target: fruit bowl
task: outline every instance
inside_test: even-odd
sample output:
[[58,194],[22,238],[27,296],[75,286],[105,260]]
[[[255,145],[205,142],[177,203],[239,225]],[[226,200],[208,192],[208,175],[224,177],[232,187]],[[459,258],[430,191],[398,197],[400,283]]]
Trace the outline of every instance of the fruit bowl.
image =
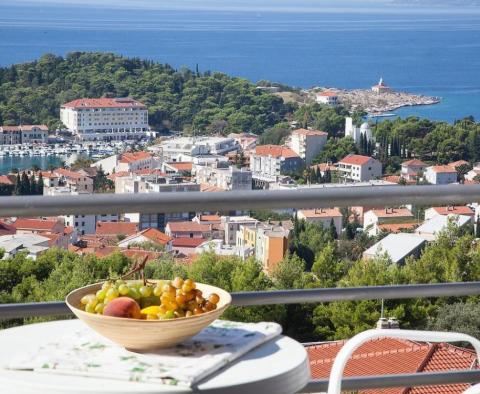
[[197,283],[196,288],[207,294],[216,293],[220,298],[216,309],[197,315],[166,320],[148,320],[108,316],[87,312],[81,309],[81,301],[82,297],[100,290],[102,286],[102,282],[76,289],[66,296],[66,304],[77,317],[98,333],[116,343],[128,349],[142,351],[170,347],[188,339],[195,335],[210,324],[221,315],[231,303],[231,295],[224,290],[207,284]]

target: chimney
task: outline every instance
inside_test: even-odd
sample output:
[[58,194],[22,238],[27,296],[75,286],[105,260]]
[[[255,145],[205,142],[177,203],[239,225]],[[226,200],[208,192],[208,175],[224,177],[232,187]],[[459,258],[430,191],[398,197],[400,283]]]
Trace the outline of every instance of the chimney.
[[376,327],[378,329],[388,329],[389,327],[389,326],[388,322],[386,318],[381,317],[377,322]]
[[394,317],[390,317],[388,320],[388,324],[390,329],[399,329],[400,327],[399,320]]

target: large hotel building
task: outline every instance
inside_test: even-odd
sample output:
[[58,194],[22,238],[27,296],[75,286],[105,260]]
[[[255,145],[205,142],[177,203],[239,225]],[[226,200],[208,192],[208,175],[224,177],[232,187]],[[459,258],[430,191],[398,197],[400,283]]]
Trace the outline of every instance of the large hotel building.
[[137,101],[130,98],[82,98],[63,104],[60,109],[60,119],[69,130],[76,135],[79,140],[88,141],[135,140],[145,137],[149,129],[148,122],[148,111],[145,105]]

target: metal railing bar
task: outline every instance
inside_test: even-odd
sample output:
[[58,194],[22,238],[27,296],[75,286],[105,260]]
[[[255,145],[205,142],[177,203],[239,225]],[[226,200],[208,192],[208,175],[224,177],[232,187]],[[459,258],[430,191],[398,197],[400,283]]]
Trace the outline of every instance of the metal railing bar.
[[480,201],[480,185],[453,185],[385,186],[345,186],[283,190],[243,191],[210,193],[200,192],[130,194],[96,194],[85,196],[32,196],[0,197],[0,217],[13,216],[17,217],[40,216],[50,216],[72,214],[100,214],[137,212],[142,213],[159,213],[217,211],[248,209],[314,208],[337,206],[341,207],[362,205],[371,206],[399,205],[408,203],[419,205],[448,204],[461,204]]
[[[315,303],[337,301],[353,301],[377,299],[399,299],[477,295],[480,294],[480,282],[468,282],[458,283],[453,283],[377,286],[372,286],[348,288],[326,288],[272,291],[242,292],[232,293],[232,305],[241,306],[252,306],[282,304],[309,303]],[[0,304],[0,320],[38,316],[67,315],[71,313],[64,302],[44,302],[41,303]]]
[[[402,374],[376,375],[360,377],[345,377],[342,381],[342,390],[358,390],[378,388],[403,387],[410,387],[430,385],[469,383],[475,383],[480,382],[480,370],[470,370],[468,371],[455,371],[429,372],[414,374]],[[313,393],[326,392],[328,387],[328,379],[311,380],[300,392],[303,393]]]

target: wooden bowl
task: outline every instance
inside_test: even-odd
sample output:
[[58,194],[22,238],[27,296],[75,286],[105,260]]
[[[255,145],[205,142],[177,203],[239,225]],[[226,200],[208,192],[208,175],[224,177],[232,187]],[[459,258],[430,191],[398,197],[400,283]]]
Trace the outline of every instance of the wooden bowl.
[[86,312],[81,309],[81,298],[85,295],[94,293],[101,288],[102,283],[96,283],[72,291],[66,298],[66,304],[78,318],[100,334],[114,342],[128,349],[142,351],[170,347],[188,339],[195,335],[219,317],[231,303],[231,297],[229,293],[222,289],[206,284],[196,283],[196,288],[201,290],[205,296],[215,293],[219,295],[220,299],[216,309],[202,314],[189,317],[164,320],[145,320],[105,316]]

